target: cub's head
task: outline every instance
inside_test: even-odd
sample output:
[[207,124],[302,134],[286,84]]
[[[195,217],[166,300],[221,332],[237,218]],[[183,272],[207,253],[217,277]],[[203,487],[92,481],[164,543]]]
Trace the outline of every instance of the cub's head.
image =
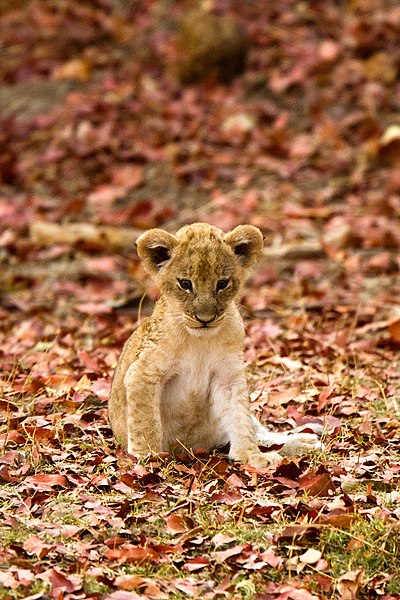
[[263,238],[259,229],[250,225],[240,225],[227,234],[215,227],[204,223],[196,223],[182,228],[174,235],[159,229],[151,229],[140,236],[137,241],[137,250],[146,268],[157,280],[161,288],[162,294],[176,315],[180,317],[190,332],[199,333],[199,329],[203,330],[217,328],[224,318],[226,310],[238,293],[250,270],[262,253]]

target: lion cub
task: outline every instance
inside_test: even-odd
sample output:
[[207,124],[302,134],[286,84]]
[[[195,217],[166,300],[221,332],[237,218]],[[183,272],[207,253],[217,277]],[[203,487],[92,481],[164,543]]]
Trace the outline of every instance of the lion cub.
[[282,457],[278,452],[263,453],[259,450],[257,437],[264,445],[283,444],[282,454],[298,454],[319,446],[318,437],[312,434],[270,434],[251,416],[243,359],[244,325],[235,301],[250,270],[263,252],[263,236],[255,226],[243,225],[226,234],[215,227],[200,222],[182,228],[174,235],[159,229],[150,229],[137,239],[137,250],[146,268],[159,284],[162,294],[152,314],[132,335],[125,344],[117,365],[109,401],[109,418],[116,439],[129,453],[143,455],[165,451],[202,448],[212,450],[230,443],[230,459],[258,467],[263,467],[280,461]]

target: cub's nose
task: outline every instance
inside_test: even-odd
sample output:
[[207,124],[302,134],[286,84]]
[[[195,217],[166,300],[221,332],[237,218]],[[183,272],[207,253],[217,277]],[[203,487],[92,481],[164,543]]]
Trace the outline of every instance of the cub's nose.
[[216,316],[215,314],[212,318],[205,318],[209,316],[210,315],[200,315],[203,317],[201,318],[196,314],[195,313],[195,318],[198,322],[202,324],[203,327],[207,327],[207,325],[215,320]]

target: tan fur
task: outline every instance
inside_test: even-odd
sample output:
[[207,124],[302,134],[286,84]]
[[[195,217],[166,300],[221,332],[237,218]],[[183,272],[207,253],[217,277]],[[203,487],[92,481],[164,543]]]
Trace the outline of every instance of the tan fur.
[[[282,457],[276,452],[261,453],[258,447],[255,422],[250,413],[243,358],[244,326],[236,304],[236,298],[251,268],[262,253],[263,239],[260,231],[251,225],[241,225],[226,235],[215,227],[200,222],[179,230],[175,236],[158,229],[149,230],[140,236],[137,242],[137,250],[146,268],[159,282],[161,296],[152,314],[126,342],[117,365],[109,401],[109,418],[116,439],[131,454],[144,455],[155,452],[202,448],[210,450],[230,443],[230,458],[259,467],[278,462]],[[315,439],[307,445],[307,433],[295,446],[295,452],[316,446]],[[230,281],[225,289],[217,290],[217,281],[226,279]],[[193,289],[184,290],[182,280],[190,280]]]

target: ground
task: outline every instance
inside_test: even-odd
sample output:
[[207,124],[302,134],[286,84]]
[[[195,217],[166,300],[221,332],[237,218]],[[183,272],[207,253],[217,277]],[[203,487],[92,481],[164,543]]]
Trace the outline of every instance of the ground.
[[[174,66],[179,57],[174,40],[186,3],[155,2],[8,0],[0,10],[1,46],[0,262],[1,450],[0,598],[28,598],[133,600],[137,598],[230,598],[283,599],[400,597],[400,389],[399,378],[400,154],[399,3],[379,0],[261,3],[218,0],[212,4],[218,14],[232,13],[244,26],[250,41],[246,71],[224,86],[211,79],[183,88],[176,79]],[[282,430],[316,421],[325,426],[323,451],[262,470],[229,463],[223,451],[210,457],[200,451],[189,457],[162,456],[141,464],[115,446],[107,420],[107,400],[111,378],[122,344],[150,309],[158,291],[145,275],[133,248],[136,233],[158,225],[171,230],[199,219],[227,229],[244,222],[261,227],[266,240],[265,254],[242,299],[247,332],[245,351],[253,410],[267,426]]]

